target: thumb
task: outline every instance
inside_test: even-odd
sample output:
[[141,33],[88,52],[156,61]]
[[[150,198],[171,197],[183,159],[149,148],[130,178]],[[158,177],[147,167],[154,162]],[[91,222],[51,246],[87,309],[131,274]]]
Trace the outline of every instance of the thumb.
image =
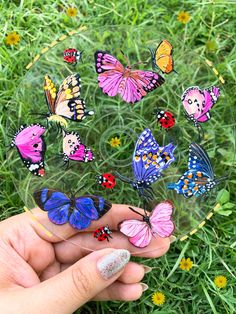
[[124,269],[124,266],[129,262],[130,256],[129,251],[122,249],[103,249],[92,253],[83,258],[69,268],[57,275],[30,289],[30,299],[33,304],[34,302],[33,308],[38,309],[39,313],[49,313],[57,314],[62,313],[70,313],[70,314],[114,282],[120,276]]

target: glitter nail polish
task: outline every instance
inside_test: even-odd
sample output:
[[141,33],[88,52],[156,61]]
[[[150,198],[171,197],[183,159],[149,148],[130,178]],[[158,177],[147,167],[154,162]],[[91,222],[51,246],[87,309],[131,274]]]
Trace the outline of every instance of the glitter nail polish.
[[107,280],[117,273],[129,262],[130,258],[130,254],[128,250],[121,249],[117,249],[111,253],[100,258],[97,263],[97,267],[102,277]]

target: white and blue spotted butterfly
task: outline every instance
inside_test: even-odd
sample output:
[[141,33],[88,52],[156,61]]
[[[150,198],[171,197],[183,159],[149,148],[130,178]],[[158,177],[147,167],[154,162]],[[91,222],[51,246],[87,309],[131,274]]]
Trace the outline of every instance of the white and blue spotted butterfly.
[[223,177],[216,179],[215,178],[210,160],[208,155],[201,145],[196,143],[192,143],[189,147],[189,153],[188,170],[184,172],[184,173],[180,178],[177,183],[169,183],[166,188],[175,190],[179,194],[183,194],[187,198],[194,196],[198,197],[208,192],[216,186],[221,181],[226,179],[226,177]]

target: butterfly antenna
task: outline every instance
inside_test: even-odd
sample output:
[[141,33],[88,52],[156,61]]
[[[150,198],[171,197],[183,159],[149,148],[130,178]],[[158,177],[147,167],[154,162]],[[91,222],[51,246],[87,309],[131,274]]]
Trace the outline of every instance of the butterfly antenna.
[[216,180],[215,181],[216,184],[220,184],[219,183],[228,179],[229,179],[229,176],[223,176],[221,177]]
[[126,177],[121,175],[117,172],[115,172],[115,175],[122,181],[127,183],[131,183],[134,182],[130,179]]
[[86,186],[84,185],[80,187],[72,194],[74,196]]
[[122,50],[120,50],[122,54],[128,65],[129,66],[130,66],[130,62],[127,56],[126,56]]
[[131,207],[129,207],[130,210],[134,212],[143,217],[145,217],[145,216],[137,211]]

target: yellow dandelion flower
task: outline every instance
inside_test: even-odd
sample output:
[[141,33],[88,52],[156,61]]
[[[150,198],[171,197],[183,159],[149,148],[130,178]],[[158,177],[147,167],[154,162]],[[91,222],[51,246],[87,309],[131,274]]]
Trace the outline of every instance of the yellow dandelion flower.
[[227,278],[225,276],[221,275],[217,276],[214,278],[214,283],[217,288],[222,288],[226,287],[227,283]]
[[164,304],[165,303],[165,299],[166,299],[164,294],[161,292],[155,292],[152,296],[152,300],[153,304],[158,305],[159,305],[159,306]]
[[66,13],[69,17],[73,17],[77,16],[78,11],[77,8],[73,7],[69,7],[66,11]]
[[182,258],[180,264],[180,266],[179,267],[183,270],[188,271],[192,268],[193,264],[193,263],[190,258],[184,259],[186,258]]
[[184,24],[188,23],[190,19],[190,16],[188,12],[182,11],[178,13],[178,18],[177,16],[178,21]]
[[109,143],[111,146],[112,147],[116,147],[120,146],[121,142],[120,138],[116,137],[114,138],[112,138],[109,142]]
[[20,35],[16,32],[11,32],[13,33],[8,33],[6,37],[6,44],[9,45],[17,45],[20,41]]

